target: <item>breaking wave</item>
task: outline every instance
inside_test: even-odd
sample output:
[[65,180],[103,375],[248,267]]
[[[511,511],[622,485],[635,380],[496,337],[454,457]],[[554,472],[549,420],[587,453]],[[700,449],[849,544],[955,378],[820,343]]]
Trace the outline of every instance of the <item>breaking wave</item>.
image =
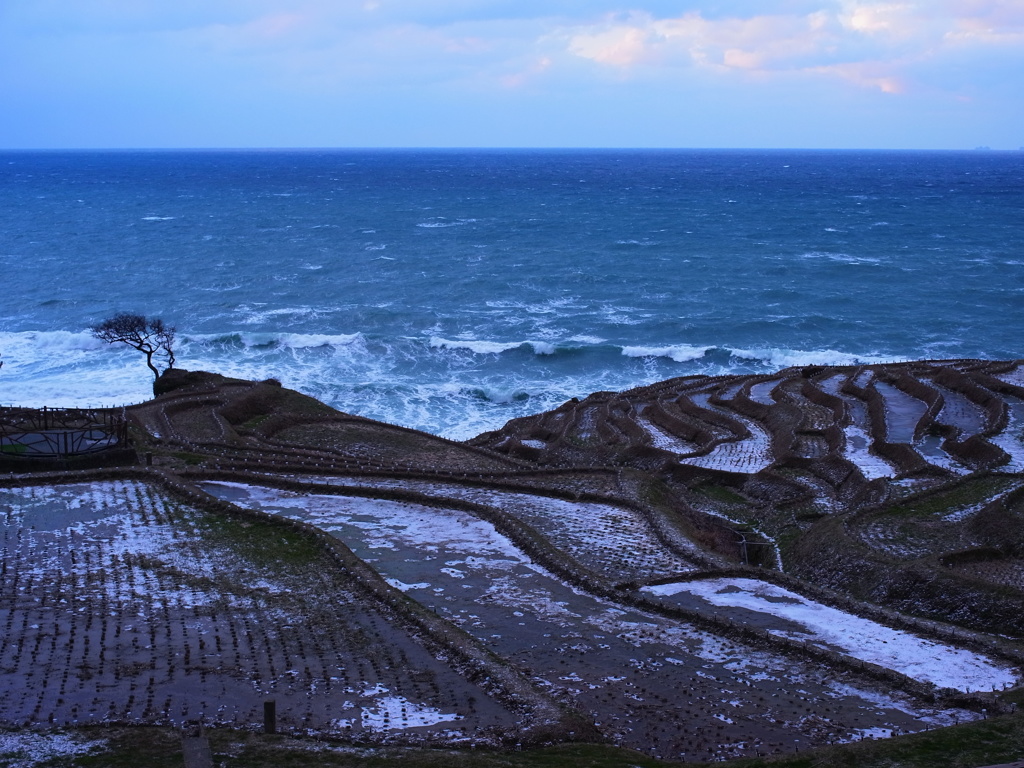
[[699,346],[679,345],[675,346],[627,346],[622,348],[622,354],[627,357],[664,357],[680,363],[698,359],[704,357],[706,353],[715,348],[710,346],[699,347]]
[[551,355],[556,351],[556,346],[548,342],[534,341],[500,342],[480,340],[450,340],[438,337],[432,337],[429,344],[432,348],[456,350],[461,349],[468,350],[477,354],[500,354],[507,351],[528,347],[532,349],[537,355]]
[[[21,153],[11,158],[20,182],[0,189],[0,201],[20,214],[4,222],[4,302],[0,303],[0,402],[61,405],[133,402],[149,396],[153,379],[137,351],[92,339],[87,324],[124,309],[158,314],[179,328],[178,366],[257,380],[271,377],[346,411],[455,437],[467,437],[595,391],[628,389],[675,376],[768,373],[785,367],[885,362],[909,358],[967,357],[1016,358],[1022,354],[1015,324],[992,322],[1018,309],[1024,262],[1013,255],[1024,233],[1018,205],[979,205],[969,221],[958,215],[963,193],[989,201],[1019,187],[1017,162],[1008,155],[859,153],[803,153],[778,183],[778,155],[754,153],[463,152],[337,153]],[[77,200],[81,190],[111,181],[84,214]],[[169,206],[163,173],[182,191]],[[424,166],[444,173],[442,185],[423,178]],[[239,170],[226,185],[223,168]]]

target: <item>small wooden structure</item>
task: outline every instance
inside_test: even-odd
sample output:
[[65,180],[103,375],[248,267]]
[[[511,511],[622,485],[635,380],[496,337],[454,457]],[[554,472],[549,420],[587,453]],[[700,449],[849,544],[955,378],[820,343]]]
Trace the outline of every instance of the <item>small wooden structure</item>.
[[127,447],[128,423],[123,409],[23,408],[0,408],[0,457],[16,459],[64,459]]

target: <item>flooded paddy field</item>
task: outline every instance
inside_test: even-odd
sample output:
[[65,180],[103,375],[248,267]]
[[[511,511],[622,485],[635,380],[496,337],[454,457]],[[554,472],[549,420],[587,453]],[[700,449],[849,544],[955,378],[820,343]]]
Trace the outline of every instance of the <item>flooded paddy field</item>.
[[356,739],[459,740],[470,734],[481,740],[517,726],[517,716],[460,675],[362,600],[358,585],[319,549],[287,528],[212,515],[173,500],[152,487],[134,480],[0,490],[0,722],[10,725],[117,722],[177,725],[194,722],[244,727],[261,727],[264,701],[275,700],[280,728],[350,736]]
[[856,676],[729,640],[686,624],[589,595],[561,581],[532,560],[490,524],[459,510],[389,500],[311,494],[236,483],[203,483],[205,490],[232,502],[310,523],[340,538],[394,586],[466,631],[530,676],[539,685],[592,718],[613,742],[665,758],[694,760],[771,753],[872,736],[884,736],[977,717],[963,710],[935,711]]
[[582,564],[612,581],[651,580],[696,570],[698,549],[681,535],[675,536],[671,548],[658,538],[650,522],[639,512],[624,506],[588,501],[569,500],[532,493],[432,480],[354,476],[306,477],[309,482],[331,485],[400,489],[438,498],[452,498],[500,508],[503,512],[525,522],[547,538],[553,545]]

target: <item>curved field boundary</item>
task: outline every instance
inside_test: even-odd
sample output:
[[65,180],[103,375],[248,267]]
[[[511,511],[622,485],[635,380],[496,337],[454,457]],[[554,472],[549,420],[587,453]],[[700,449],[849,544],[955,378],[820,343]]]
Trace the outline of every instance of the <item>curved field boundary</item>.
[[[430,506],[457,508],[494,524],[496,529],[542,566],[574,586],[595,596],[650,613],[681,621],[746,644],[774,650],[799,659],[809,659],[859,674],[928,701],[981,710],[997,711],[1001,706],[993,695],[984,693],[956,693],[936,690],[934,686],[916,680],[893,670],[799,640],[795,640],[750,627],[722,616],[665,604],[642,595],[634,589],[616,588],[555,549],[529,527],[495,507],[470,502],[435,498]],[[309,486],[296,481],[262,482],[269,478],[261,477],[253,483],[328,495],[350,495],[364,497],[384,498],[383,493],[374,494],[373,489],[361,487],[353,494],[339,493],[339,486]],[[761,572],[753,568],[701,572],[674,581],[742,574],[749,578],[760,578]],[[785,579],[778,586],[795,587],[794,591],[807,593],[805,585],[795,579]],[[406,493],[394,499],[422,503],[423,495]],[[231,473],[236,481],[246,482],[244,476]],[[956,644],[963,645],[964,637],[957,635]],[[304,526],[329,537],[314,526]],[[993,649],[986,646],[983,650],[993,654]]]
[[390,586],[383,578],[338,539],[312,525],[257,510],[246,509],[216,498],[180,478],[160,470],[139,468],[125,471],[107,470],[0,478],[0,487],[21,487],[31,485],[49,485],[123,479],[131,479],[156,485],[173,496],[205,512],[261,521],[290,528],[319,543],[339,566],[350,574],[367,599],[390,621],[394,621],[466,678],[523,715],[525,721],[515,731],[503,735],[507,743],[545,743],[565,740],[570,729],[578,735],[587,733],[589,726],[582,718],[547,699],[508,665],[479,645],[473,638]]

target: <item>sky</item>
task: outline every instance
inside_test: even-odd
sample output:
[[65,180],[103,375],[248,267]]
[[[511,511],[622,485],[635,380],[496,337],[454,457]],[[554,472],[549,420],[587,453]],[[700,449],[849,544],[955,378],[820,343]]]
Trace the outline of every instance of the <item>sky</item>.
[[205,0],[0,0],[0,148],[385,147],[644,147],[1014,149],[1024,148],[1024,0],[934,0],[879,2],[865,0]]

